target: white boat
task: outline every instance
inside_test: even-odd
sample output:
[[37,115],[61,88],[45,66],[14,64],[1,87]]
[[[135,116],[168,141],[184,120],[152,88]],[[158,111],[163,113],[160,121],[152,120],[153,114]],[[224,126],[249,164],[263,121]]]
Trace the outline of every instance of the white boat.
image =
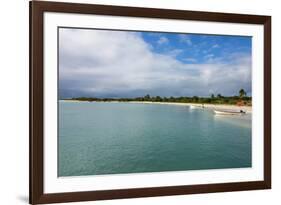
[[200,106],[201,105],[190,105],[190,109],[193,109],[204,108],[204,105]]
[[245,114],[246,112],[242,110],[238,111],[234,110],[214,110],[214,113],[220,115],[236,115]]

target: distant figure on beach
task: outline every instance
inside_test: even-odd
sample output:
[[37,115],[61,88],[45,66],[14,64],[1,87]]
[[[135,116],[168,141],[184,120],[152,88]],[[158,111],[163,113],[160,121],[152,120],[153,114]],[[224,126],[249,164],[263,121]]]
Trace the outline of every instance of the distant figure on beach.
[[202,108],[204,108],[204,104],[202,104]]

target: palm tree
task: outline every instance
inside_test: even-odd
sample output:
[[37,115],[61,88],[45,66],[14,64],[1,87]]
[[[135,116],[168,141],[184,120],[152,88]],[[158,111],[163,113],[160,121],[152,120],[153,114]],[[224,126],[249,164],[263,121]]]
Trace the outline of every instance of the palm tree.
[[245,95],[246,97],[246,93],[244,89],[240,89],[239,94],[240,98],[244,97]]
[[145,100],[149,101],[150,99],[150,95],[148,93],[145,97],[144,95],[144,100]]

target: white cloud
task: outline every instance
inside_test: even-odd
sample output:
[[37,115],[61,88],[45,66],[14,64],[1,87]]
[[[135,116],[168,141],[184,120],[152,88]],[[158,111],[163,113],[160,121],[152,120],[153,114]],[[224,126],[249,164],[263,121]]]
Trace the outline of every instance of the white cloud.
[[210,94],[209,91],[218,92],[224,95],[233,95],[242,87],[247,91],[251,90],[251,56],[239,54],[231,56],[229,60],[230,64],[218,60],[207,64],[186,64],[176,59],[174,55],[153,53],[150,45],[145,42],[138,33],[133,32],[111,31],[85,30],[60,29],[60,46],[59,77],[60,95],[68,97],[85,95],[90,96],[130,97],[141,96],[146,94],[166,96],[191,96],[196,95],[205,96]]
[[214,48],[218,48],[221,47],[217,44],[215,44],[211,47]]
[[181,42],[185,43],[190,46],[191,44],[192,46],[192,42],[189,36],[185,34],[181,34],[179,35],[180,41]]
[[206,59],[210,59],[214,57],[214,54],[208,54],[203,57]]
[[166,53],[169,55],[173,57],[175,57],[182,53],[184,51],[181,49],[173,49],[171,50],[170,50]]
[[169,42],[168,38],[162,36],[158,39],[157,43],[160,45],[163,44],[167,44]]
[[198,61],[194,58],[185,58],[184,60],[188,62],[195,63]]

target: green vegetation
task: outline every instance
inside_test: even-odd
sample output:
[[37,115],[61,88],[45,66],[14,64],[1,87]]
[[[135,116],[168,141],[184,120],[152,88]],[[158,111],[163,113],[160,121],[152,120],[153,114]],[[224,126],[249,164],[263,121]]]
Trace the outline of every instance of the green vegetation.
[[246,105],[251,106],[252,104],[252,97],[247,96],[245,91],[242,88],[239,92],[239,96],[222,96],[221,94],[217,94],[217,97],[213,94],[210,95],[210,97],[197,97],[199,96],[188,97],[184,96],[180,97],[172,97],[174,96],[169,97],[151,96],[148,94],[142,97],[130,98],[105,98],[85,97],[80,97],[68,99],[63,99],[66,100],[73,100],[94,102],[108,102],[113,101],[128,102],[132,101],[163,102],[168,102],[189,103],[210,104],[223,104],[242,105]]
[[246,96],[246,91],[245,93],[244,89],[240,89],[239,94],[240,98]]

